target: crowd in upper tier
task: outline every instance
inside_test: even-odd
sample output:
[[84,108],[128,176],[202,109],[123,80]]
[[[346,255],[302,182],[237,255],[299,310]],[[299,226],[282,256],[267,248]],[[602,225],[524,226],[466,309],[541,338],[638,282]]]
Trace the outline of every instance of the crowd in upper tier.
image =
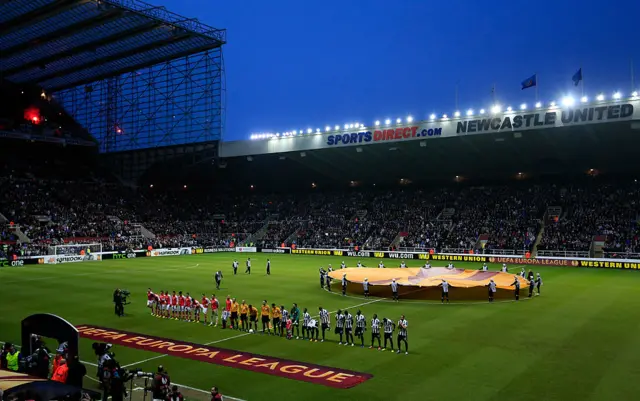
[[476,187],[463,185],[434,189],[352,190],[338,193],[317,191],[282,195],[256,194],[232,197],[186,190],[166,193],[139,190],[92,177],[73,179],[4,171],[0,169],[0,239],[3,253],[14,252],[29,254],[46,252],[50,246],[71,241],[102,242],[104,250],[147,247],[196,246],[228,247],[244,243],[263,247],[292,246],[300,247],[434,250],[438,252],[514,253],[521,254],[535,249],[557,255],[573,252],[587,253],[591,250],[594,236],[603,235],[605,240],[604,250],[620,256],[640,252],[638,217],[640,186],[635,182],[613,183],[595,180],[579,184],[531,184],[523,181],[513,185]]

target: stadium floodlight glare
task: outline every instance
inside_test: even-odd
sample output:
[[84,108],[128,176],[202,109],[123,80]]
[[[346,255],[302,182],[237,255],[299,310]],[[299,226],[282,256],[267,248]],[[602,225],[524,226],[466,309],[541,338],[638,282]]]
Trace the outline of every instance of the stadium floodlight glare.
[[330,130],[330,126],[326,126],[325,128],[325,132],[329,132]]
[[379,126],[380,125],[380,121],[378,120],[375,121],[375,126]]
[[432,113],[429,118],[432,120],[434,120],[436,117],[436,115]]
[[540,102],[536,102],[535,106],[536,108],[540,108],[542,107],[542,103]]
[[339,125],[335,125],[334,128],[337,132],[340,128],[340,126]]
[[298,133],[301,135],[303,134],[303,131],[301,130],[300,129]]
[[562,100],[562,104],[565,106],[573,106],[575,103],[575,101],[573,97],[569,96],[565,96]]
[[605,98],[603,94],[599,94],[596,99],[599,101],[604,101]]
[[467,110],[466,114],[467,116],[471,116],[473,115],[473,111],[474,110],[471,109]]
[[347,124],[345,124],[344,127],[345,130],[349,128],[349,125]]
[[360,124],[360,128],[364,128],[364,124]]
[[480,112],[478,112],[482,115],[485,114],[485,109],[480,109]]
[[390,125],[391,124],[391,120],[390,119],[386,119],[385,122],[386,125]]
[[522,103],[520,106],[520,110],[526,110],[527,107],[526,103]]
[[636,97],[638,97],[638,93],[637,91],[633,91],[631,95],[631,96],[635,98]]
[[621,94],[620,92],[616,92],[613,94],[613,98],[616,99],[616,100],[621,98]]
[[354,125],[355,129],[356,128],[360,127],[360,123],[356,122]]
[[551,108],[555,107],[556,106],[556,102],[555,101],[551,101],[550,104],[549,104]]
[[455,112],[454,113],[455,118],[456,117],[460,117],[460,113],[461,112],[457,111]]
[[349,128],[352,129],[354,126],[354,124],[349,124]]
[[397,118],[396,122],[397,124],[401,124],[402,121],[401,118]]
[[308,134],[311,134],[312,133],[312,129],[310,128],[308,128],[307,131]]
[[507,109],[508,112],[512,112],[513,110],[511,106],[508,106]]
[[587,103],[588,101],[588,97],[586,96],[582,96],[581,98],[581,102],[583,103]]
[[443,114],[442,119],[448,119],[448,118],[447,114]]
[[495,114],[500,113],[501,109],[502,108],[498,105],[494,105],[493,107],[492,105],[491,112]]
[[408,116],[406,120],[407,120],[408,123],[411,123],[413,121],[413,117],[412,116]]
[[320,129],[318,128],[316,128],[316,133],[320,133]]

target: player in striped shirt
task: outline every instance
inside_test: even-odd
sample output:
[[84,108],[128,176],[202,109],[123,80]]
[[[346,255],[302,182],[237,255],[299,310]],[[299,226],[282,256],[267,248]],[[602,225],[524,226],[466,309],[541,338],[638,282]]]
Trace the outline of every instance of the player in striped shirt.
[[441,302],[444,303],[445,297],[448,304],[449,302],[449,283],[444,279],[442,279],[442,281],[439,285],[442,289],[441,298]]
[[302,338],[305,339],[312,339],[311,333],[309,331],[309,324],[311,320],[311,317],[309,313],[307,308],[305,308],[303,312]]
[[330,316],[327,310],[322,308],[323,307],[319,307],[319,316],[322,332],[322,342],[324,342],[325,338],[325,331],[330,328]]
[[524,267],[522,267],[521,270],[520,275],[522,278],[526,278],[526,271]]
[[492,278],[489,283],[486,285],[488,288],[489,302],[493,302],[494,301],[494,297],[497,290],[497,288],[495,283]]
[[341,264],[341,269],[345,269],[346,267],[346,265],[344,261],[342,261]]
[[336,327],[334,332],[339,335],[340,339],[339,341],[339,345],[342,345],[343,341],[344,328],[345,324],[345,316],[342,312],[341,310],[338,310],[335,317],[336,321]]
[[368,278],[364,278],[363,285],[364,297],[367,298],[369,297],[369,285]]
[[398,322],[398,329],[397,342],[398,348],[397,353],[399,354],[401,351],[401,343],[405,343],[405,354],[408,354],[407,329],[408,323],[403,314]]
[[515,275],[514,280],[514,282],[509,286],[515,286],[515,290],[514,292],[515,296],[515,300],[517,301],[519,300],[520,284],[518,275]]
[[399,300],[398,293],[398,285],[395,279],[392,279],[391,285],[392,293],[393,300],[397,302]]
[[346,274],[343,274],[341,281],[342,289],[342,295],[345,296],[346,296],[347,283]]
[[485,262],[482,267],[482,271],[488,271],[488,266]]
[[540,289],[541,285],[543,285],[540,273],[537,273],[537,276],[535,281],[536,285],[537,292],[536,296],[539,296],[540,294]]
[[378,350],[381,350],[380,327],[381,323],[377,316],[377,314],[374,314],[372,319],[371,322],[371,329],[372,333],[371,338],[371,344],[370,349],[373,348],[375,338],[376,340],[377,338],[378,346]]
[[364,315],[362,314],[360,310],[358,310],[356,314],[356,321],[355,336],[361,340],[361,348],[364,348],[364,332],[366,329],[366,319]]
[[345,345],[348,345],[350,342],[352,346],[356,345],[354,343],[353,329],[354,319],[352,315],[346,310],[344,311],[345,321],[345,328],[346,338]]
[[390,319],[383,318],[384,336],[384,345],[382,351],[385,351],[387,346],[387,341],[389,341],[391,346],[389,350],[393,351],[393,338],[392,336],[395,329],[395,323]]

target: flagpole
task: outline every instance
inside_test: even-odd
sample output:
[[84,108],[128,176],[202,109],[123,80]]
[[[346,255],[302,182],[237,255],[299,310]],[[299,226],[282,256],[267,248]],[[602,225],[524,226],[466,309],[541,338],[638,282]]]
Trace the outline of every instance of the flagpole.
[[580,66],[581,82],[581,97],[584,97],[585,89],[584,72],[582,65]]
[[634,70],[633,59],[630,59],[630,69],[631,87],[631,91],[633,92],[636,90],[635,87]]
[[458,104],[459,106],[458,98],[459,84],[460,83],[456,82],[455,89],[455,110],[458,111]]
[[492,102],[494,106],[496,103],[496,87],[495,83],[493,83],[492,90]]
[[538,96],[539,78],[537,71],[535,74],[536,83],[535,90],[535,98],[536,104],[538,101]]

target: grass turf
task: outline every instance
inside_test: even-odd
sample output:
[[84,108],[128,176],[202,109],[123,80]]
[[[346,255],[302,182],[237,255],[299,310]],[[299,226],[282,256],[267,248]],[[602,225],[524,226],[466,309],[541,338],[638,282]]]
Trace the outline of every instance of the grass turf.
[[[330,311],[348,308],[374,300],[330,294],[320,289],[317,269],[330,263],[339,267],[340,258],[299,255],[269,255],[272,261],[272,276],[265,276],[266,255],[213,254],[205,255],[33,266],[0,269],[0,341],[20,342],[20,320],[31,313],[46,312],[57,314],[76,324],[89,324],[199,343],[210,343],[214,346],[374,374],[372,379],[352,389],[337,389],[226,367],[117,346],[113,348],[120,363],[152,371],[162,363],[169,371],[174,382],[206,390],[216,384],[224,394],[247,400],[299,399],[310,400],[331,399],[335,401],[359,399],[382,400],[588,400],[635,399],[640,386],[633,378],[640,373],[640,273],[633,271],[545,267],[534,268],[543,276],[542,296],[526,301],[489,304],[485,302],[444,305],[426,301],[389,302],[382,300],[359,307],[369,320],[374,313],[397,320],[404,313],[409,323],[409,356],[339,345],[332,332],[327,343],[313,343],[256,335],[237,336],[240,332],[151,317],[146,307],[146,288],[189,291],[194,297],[214,292],[222,302],[227,294],[255,305],[265,299],[288,307],[295,302],[315,315],[319,305]],[[127,306],[125,318],[114,317],[111,299],[115,287],[130,289],[132,305]],[[81,339],[82,360],[95,362],[90,340]],[[219,267],[225,274],[221,291],[216,291],[212,275]],[[249,255],[254,262],[252,276],[243,275],[243,261]],[[238,276],[231,275],[231,262],[236,257],[241,263]],[[479,268],[481,264],[457,263],[456,267]],[[371,336],[368,330],[364,336],[367,344]],[[414,261],[409,267],[417,267],[422,262]],[[92,376],[95,368],[87,367]]]

